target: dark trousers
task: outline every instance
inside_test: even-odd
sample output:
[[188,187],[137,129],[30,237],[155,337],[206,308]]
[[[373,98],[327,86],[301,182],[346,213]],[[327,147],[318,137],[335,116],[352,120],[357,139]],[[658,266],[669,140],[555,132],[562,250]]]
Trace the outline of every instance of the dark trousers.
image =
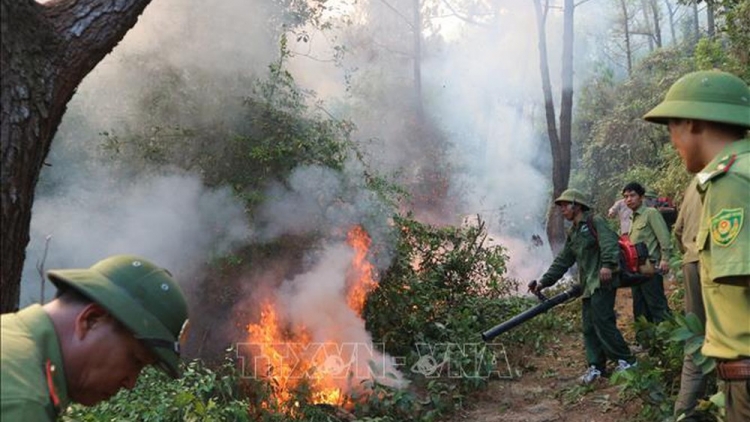
[[616,325],[616,319],[614,308],[616,293],[615,289],[602,287],[594,291],[591,297],[583,299],[582,314],[583,331],[586,356],[589,366],[596,366],[599,370],[604,370],[607,359],[616,362],[621,359],[631,364],[635,361],[626,342]]
[[734,381],[725,381],[722,390],[725,394],[726,416],[726,422],[745,422],[750,421],[750,380],[736,380]]
[[[661,274],[655,274],[651,279],[639,285],[631,287],[632,293],[634,319],[638,319],[640,316],[644,316],[646,320],[652,323],[658,323],[664,320],[669,313],[668,303],[664,291],[663,282],[663,278]],[[642,336],[636,333],[636,337],[642,345]]]
[[[699,400],[705,396],[707,385],[707,376],[703,374],[701,368],[695,364],[691,355],[686,354],[683,361],[680,388],[675,404],[674,413],[675,419],[684,413],[687,417],[684,421],[689,421]],[[697,261],[683,264],[683,270],[685,293],[685,314],[694,313],[705,327],[705,311],[703,303],[699,273],[699,265]]]

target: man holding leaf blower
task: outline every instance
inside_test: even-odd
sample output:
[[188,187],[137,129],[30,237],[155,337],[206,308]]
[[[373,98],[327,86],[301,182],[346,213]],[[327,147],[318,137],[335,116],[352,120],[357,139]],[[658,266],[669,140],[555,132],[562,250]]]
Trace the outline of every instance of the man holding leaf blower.
[[583,193],[575,189],[567,189],[554,201],[564,218],[572,223],[563,248],[539,282],[534,281],[529,284],[530,291],[537,294],[544,288],[554,285],[574,264],[578,264],[578,276],[583,292],[582,318],[584,339],[588,369],[579,379],[584,384],[588,384],[601,377],[605,371],[607,359],[616,363],[616,371],[625,370],[635,364],[635,360],[617,326],[614,308],[616,296],[616,289],[619,284],[618,273],[619,250],[617,233],[611,230],[604,219],[590,211],[590,203]]

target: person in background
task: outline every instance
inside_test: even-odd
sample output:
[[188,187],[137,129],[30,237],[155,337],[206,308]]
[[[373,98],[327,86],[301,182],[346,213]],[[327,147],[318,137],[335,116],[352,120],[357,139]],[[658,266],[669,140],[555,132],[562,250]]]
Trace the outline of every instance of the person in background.
[[[671,251],[671,236],[664,220],[659,212],[654,208],[648,207],[644,202],[645,188],[637,182],[630,182],[622,190],[626,205],[633,211],[631,218],[631,227],[628,235],[633,243],[644,242],[648,249],[649,259],[659,270],[647,281],[632,287],[633,309],[634,320],[642,316],[649,322],[658,323],[664,320],[669,313],[668,303],[664,292],[663,277],[670,270],[668,261]],[[636,337],[639,344],[644,347],[645,339],[643,331],[637,331]]]
[[[694,178],[686,189],[682,204],[674,226],[674,233],[682,256],[682,269],[685,293],[684,300],[684,314],[694,314],[705,328],[706,321],[699,274],[698,251],[696,244],[701,211],[701,203],[700,196],[697,190],[697,178]],[[694,420],[695,408],[699,400],[706,395],[707,383],[707,376],[703,374],[701,368],[695,363],[691,354],[685,353],[683,361],[680,388],[674,407],[674,415],[676,419],[685,414],[683,421],[690,422]]]
[[706,320],[706,330],[702,353],[717,360],[717,376],[722,380],[727,422],[750,421],[750,257],[750,224],[747,220],[750,213],[750,140],[747,133],[750,128],[750,88],[742,79],[723,71],[699,71],[684,75],[671,86],[663,101],[645,115],[644,119],[653,123],[667,125],[671,141],[690,173],[697,173],[697,188],[702,200],[696,242],[699,258],[701,288]]
[[677,211],[669,197],[660,197],[654,189],[647,189],[645,195],[645,200],[646,206],[652,207],[658,210],[661,214],[667,225],[668,230],[672,231],[677,215]]
[[0,318],[1,347],[0,354],[0,412],[3,421],[55,421],[71,402],[92,406],[113,396],[122,388],[132,389],[142,369],[148,365],[155,365],[174,378],[179,376],[180,345],[186,331],[188,315],[184,294],[169,272],[139,257],[120,255],[102,260],[88,269],[49,270],[46,275],[58,289],[55,299],[44,305],[34,304],[15,313],[3,314]]
[[616,364],[616,371],[629,369],[636,362],[616,324],[614,308],[617,287],[619,283],[617,276],[619,249],[617,234],[611,230],[604,219],[590,211],[590,203],[583,193],[575,189],[567,189],[554,201],[564,218],[572,223],[564,246],[540,281],[529,286],[532,293],[539,293],[544,288],[554,285],[574,264],[578,264],[578,278],[583,290],[582,323],[588,369],[580,378],[581,383],[588,384],[593,382],[605,373],[607,358]]
[[616,217],[619,222],[620,234],[625,234],[629,233],[630,227],[630,219],[632,211],[625,203],[624,197],[614,203],[608,210],[608,216],[612,218]]

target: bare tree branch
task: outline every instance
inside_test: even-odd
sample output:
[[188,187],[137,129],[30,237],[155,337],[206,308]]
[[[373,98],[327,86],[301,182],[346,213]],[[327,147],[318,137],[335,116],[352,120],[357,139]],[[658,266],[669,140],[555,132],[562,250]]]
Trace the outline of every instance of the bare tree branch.
[[411,21],[407,18],[398,10],[393,6],[390,4],[385,0],[380,0],[380,1],[400,17],[404,20],[411,29],[415,29]]
[[465,22],[482,27],[487,28],[491,28],[492,26],[488,24],[474,20],[471,16],[467,15],[462,15],[457,12],[454,7],[450,4],[449,0],[443,0],[443,2],[447,8],[452,12],[451,16],[455,17]]
[[47,257],[49,246],[50,241],[52,237],[50,234],[45,237],[45,246],[42,258],[38,261],[36,267],[38,272],[40,276],[40,304],[44,304],[45,298],[45,284],[44,265]]

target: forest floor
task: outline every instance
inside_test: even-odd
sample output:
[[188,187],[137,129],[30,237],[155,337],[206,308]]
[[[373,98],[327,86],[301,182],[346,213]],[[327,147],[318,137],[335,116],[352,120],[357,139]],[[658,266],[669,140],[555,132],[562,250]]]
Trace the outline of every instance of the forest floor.
[[[581,333],[562,333],[547,345],[543,354],[527,353],[523,362],[511,362],[511,368],[518,368],[520,375],[511,380],[500,379],[491,381],[489,387],[467,405],[465,410],[454,415],[450,422],[474,421],[479,422],[545,422],[560,421],[583,422],[615,422],[636,420],[641,406],[635,401],[624,401],[619,399],[619,386],[611,385],[608,379],[602,377],[590,386],[581,386],[578,379],[586,369],[584,348]],[[633,344],[632,324],[632,301],[629,289],[619,289],[616,304],[619,327],[629,344]],[[664,283],[669,291],[672,283]]]

